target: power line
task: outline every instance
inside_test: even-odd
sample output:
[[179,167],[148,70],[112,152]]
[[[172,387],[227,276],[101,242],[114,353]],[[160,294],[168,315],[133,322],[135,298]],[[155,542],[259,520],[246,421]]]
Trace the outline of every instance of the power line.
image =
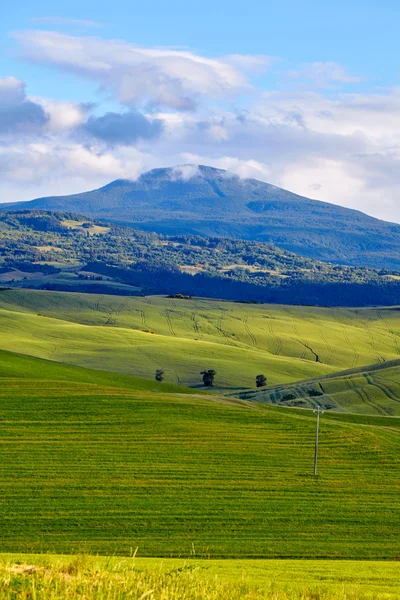
[[319,430],[319,421],[320,415],[322,415],[325,411],[318,405],[316,409],[313,409],[313,413],[317,415],[316,428],[315,450],[314,459],[314,476],[318,475],[317,474],[317,464],[318,452]]

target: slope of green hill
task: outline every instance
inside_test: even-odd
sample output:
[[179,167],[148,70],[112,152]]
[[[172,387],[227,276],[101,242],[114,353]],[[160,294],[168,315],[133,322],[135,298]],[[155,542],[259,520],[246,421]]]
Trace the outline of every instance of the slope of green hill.
[[397,558],[400,529],[400,420],[393,417],[378,418],[365,425],[342,415],[323,415],[320,431],[319,475],[312,477],[315,421],[312,411],[301,411],[209,396],[158,393],[71,381],[51,380],[42,365],[33,378],[16,376],[20,359],[20,370],[26,371],[26,359],[14,356],[14,377],[1,377],[0,394],[1,413],[0,516],[2,550],[17,552],[81,552],[129,554],[137,548],[141,556],[203,556],[208,557]]
[[55,362],[21,354],[0,350],[0,382],[12,378],[16,379],[39,380],[67,382],[72,382],[90,386],[102,386],[106,388],[118,388],[156,393],[193,394],[198,392],[183,386],[164,382],[162,383],[120,373],[90,369]]
[[379,309],[335,309],[270,305],[255,305],[199,299],[178,299],[153,296],[142,298],[20,290],[2,290],[0,294],[0,349],[91,368],[115,371],[152,379],[157,368],[165,369],[167,382],[195,386],[201,383],[200,371],[206,368],[217,370],[216,388],[243,389],[255,386],[255,376],[264,372],[270,386],[318,377],[341,370],[400,358],[400,312],[397,308]]
[[243,399],[264,403],[291,407],[314,408],[318,405],[329,410],[362,414],[391,415],[400,416],[400,359],[337,373],[320,378],[295,383],[291,385],[269,386],[256,390],[241,392],[238,396]]

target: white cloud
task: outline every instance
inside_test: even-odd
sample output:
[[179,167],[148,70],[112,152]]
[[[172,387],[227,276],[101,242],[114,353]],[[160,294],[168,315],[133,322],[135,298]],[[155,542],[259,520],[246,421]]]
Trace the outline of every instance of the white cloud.
[[33,17],[29,19],[32,22],[47,24],[52,25],[69,25],[76,26],[93,28],[102,27],[102,24],[96,21],[90,20],[84,20],[51,16],[46,17]]
[[48,126],[48,130],[56,132],[67,131],[76,128],[87,120],[91,107],[90,105],[82,105],[71,102],[50,100],[50,99],[41,98],[36,101],[41,104],[47,113],[49,119]]
[[182,153],[181,157],[184,161],[188,161],[196,165],[200,164],[212,166],[216,168],[222,169],[235,174],[242,178],[252,178],[267,181],[271,176],[271,172],[267,165],[255,160],[243,160],[230,156],[225,156],[217,158],[212,158],[190,153]]
[[194,164],[186,164],[182,165],[178,165],[173,168],[171,176],[171,180],[182,180],[187,181],[191,179],[197,175],[198,171],[198,165]]
[[[123,42],[65,36],[49,32],[32,32],[20,38],[26,51],[31,51],[33,59],[69,69],[96,81],[126,104],[152,102],[160,105],[157,111],[145,111],[129,107],[101,114],[100,107],[78,104],[28,96],[23,82],[11,77],[0,80],[0,168],[2,175],[0,201],[33,197],[50,193],[72,193],[99,186],[120,177],[133,179],[149,168],[191,163],[177,172],[178,177],[190,178],[199,163],[226,169],[240,176],[260,179],[304,195],[359,209],[379,217],[400,221],[400,88],[353,94],[298,91],[290,93],[273,91],[248,96],[246,110],[200,104],[197,111],[186,111],[201,97],[229,97],[234,93],[249,90],[248,73],[268,66],[269,58],[230,56],[218,59],[207,59],[186,50],[144,49]],[[331,69],[337,81],[346,79],[347,75]],[[314,68],[313,72],[327,73],[326,69]]]
[[167,107],[180,110],[192,110],[202,97],[221,98],[251,89],[246,76],[247,71],[266,69],[271,63],[271,58],[262,56],[240,56],[236,55],[224,58],[207,58],[189,51],[157,48],[143,48],[123,41],[102,39],[95,37],[76,37],[49,31],[27,31],[15,35],[22,47],[22,54],[26,59],[56,66],[97,82],[103,89],[112,94],[124,105],[147,104]]
[[330,87],[332,84],[359,83],[364,80],[362,77],[350,75],[345,67],[335,62],[316,62],[304,66],[300,69],[288,72],[288,76],[294,79],[302,79],[314,81],[319,87]]

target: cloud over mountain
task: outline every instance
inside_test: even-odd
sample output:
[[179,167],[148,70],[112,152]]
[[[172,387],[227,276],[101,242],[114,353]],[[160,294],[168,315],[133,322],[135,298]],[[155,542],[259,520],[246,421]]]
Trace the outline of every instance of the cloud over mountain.
[[[379,217],[400,222],[400,87],[369,91],[354,91],[360,78],[336,62],[316,62],[285,70],[283,59],[278,63],[283,82],[300,81],[296,89],[256,89],[253,78],[275,63],[273,58],[261,55],[248,56],[231,54],[223,57],[207,58],[193,51],[142,47],[122,41],[62,34],[54,31],[26,31],[17,36],[21,56],[36,63],[74,74],[95,84],[98,102],[58,100],[28,96],[23,82],[11,77],[0,81],[0,202],[56,193],[71,193],[99,186],[119,177],[134,178],[147,169],[190,162],[207,164],[228,169],[244,177],[255,177],[304,195],[362,210]],[[340,84],[351,84],[352,93],[342,93]]]

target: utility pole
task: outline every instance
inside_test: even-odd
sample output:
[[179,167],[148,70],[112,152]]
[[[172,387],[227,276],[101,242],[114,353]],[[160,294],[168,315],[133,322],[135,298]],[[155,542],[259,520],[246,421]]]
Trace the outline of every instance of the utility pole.
[[315,450],[314,459],[314,476],[318,475],[317,474],[317,462],[318,452],[319,430],[319,419],[320,415],[324,413],[325,411],[318,405],[316,409],[313,410],[313,413],[317,415],[316,428]]

